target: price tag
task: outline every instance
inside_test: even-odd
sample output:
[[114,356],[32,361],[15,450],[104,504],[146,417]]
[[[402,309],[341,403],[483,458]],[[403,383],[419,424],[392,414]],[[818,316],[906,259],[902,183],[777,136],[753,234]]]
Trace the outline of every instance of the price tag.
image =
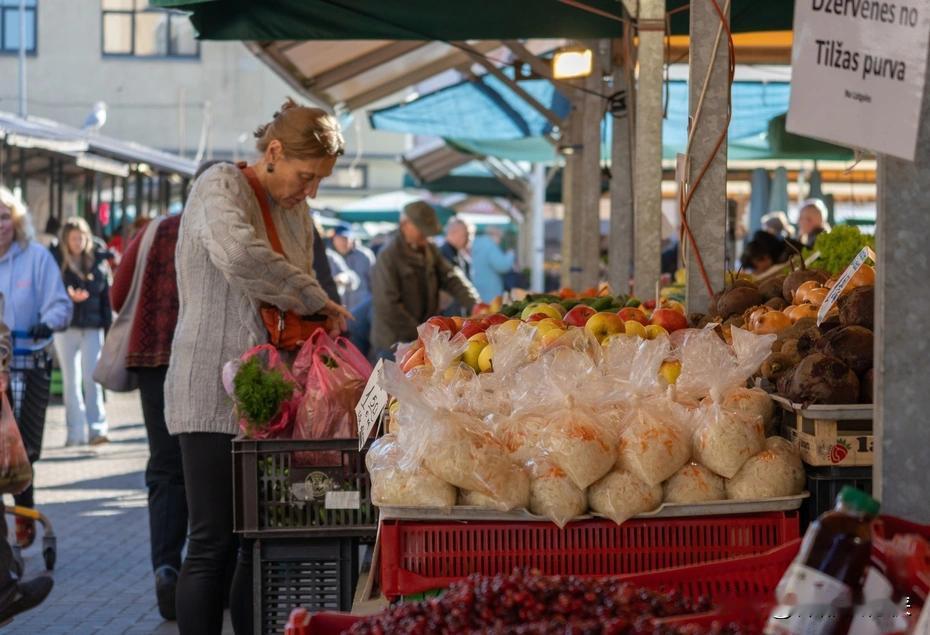
[[851,279],[868,259],[874,262],[877,260],[876,255],[870,247],[866,246],[861,250],[842,274],[828,294],[818,312],[817,321],[818,327],[825,320],[826,316],[834,305]]
[[360,508],[360,493],[357,491],[331,491],[326,493],[325,498],[324,507],[329,510],[342,509],[351,509],[356,510]]
[[380,386],[384,373],[384,360],[379,360],[372,372],[361,398],[355,408],[357,423],[359,443],[360,451],[377,423],[388,401],[388,393]]

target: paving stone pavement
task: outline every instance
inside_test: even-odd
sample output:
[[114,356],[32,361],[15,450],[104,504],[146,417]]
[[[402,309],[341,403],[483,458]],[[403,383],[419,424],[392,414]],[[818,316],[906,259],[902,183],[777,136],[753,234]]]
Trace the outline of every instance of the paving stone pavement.
[[[65,448],[64,408],[60,404],[49,407],[42,458],[36,467],[37,507],[49,517],[57,536],[57,563],[54,571],[55,587],[46,602],[36,609],[16,618],[10,625],[0,630],[1,634],[138,635],[177,635],[176,624],[162,620],[157,611],[154,594],[154,578],[150,568],[147,494],[144,484],[144,470],[148,452],[138,393],[124,395],[109,393],[107,404],[111,443],[97,448]],[[27,577],[45,569],[40,547],[41,539],[24,553]],[[224,634],[232,632],[227,620]]]

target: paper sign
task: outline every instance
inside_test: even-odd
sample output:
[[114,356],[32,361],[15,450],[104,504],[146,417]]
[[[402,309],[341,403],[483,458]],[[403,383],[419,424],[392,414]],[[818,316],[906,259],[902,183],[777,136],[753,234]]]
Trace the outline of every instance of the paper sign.
[[360,493],[357,491],[331,491],[326,493],[324,504],[325,509],[360,509]]
[[930,0],[795,0],[790,107],[786,127],[789,132],[913,160],[924,88],[928,45],[930,41]]
[[826,297],[818,312],[817,321],[817,326],[820,326],[825,319],[830,310],[836,302],[851,279],[862,266],[868,258],[875,262],[877,257],[871,247],[865,246],[857,255],[839,278]]
[[384,373],[384,359],[378,361],[366,385],[364,392],[355,409],[358,431],[359,447],[360,451],[380,419],[382,413],[388,401],[388,393],[380,386]]

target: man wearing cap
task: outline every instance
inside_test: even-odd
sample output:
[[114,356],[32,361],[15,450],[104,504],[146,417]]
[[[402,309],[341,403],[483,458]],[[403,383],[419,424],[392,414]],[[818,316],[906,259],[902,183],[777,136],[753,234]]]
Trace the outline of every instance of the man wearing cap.
[[371,295],[371,270],[375,262],[375,256],[369,249],[357,243],[350,228],[344,225],[340,225],[334,231],[332,238],[333,249],[343,260],[347,266],[358,278],[358,284],[353,288],[348,288],[342,296],[344,305],[351,311],[363,303],[369,300]]
[[438,248],[427,238],[441,234],[441,227],[434,209],[424,201],[416,201],[405,206],[401,216],[399,230],[379,253],[372,274],[372,311],[371,344],[375,357],[393,358],[392,347],[399,342],[412,341],[418,337],[417,326],[439,312],[439,291],[443,290],[451,294],[458,303],[469,310],[479,301],[478,293],[459,268],[453,266],[441,255]]

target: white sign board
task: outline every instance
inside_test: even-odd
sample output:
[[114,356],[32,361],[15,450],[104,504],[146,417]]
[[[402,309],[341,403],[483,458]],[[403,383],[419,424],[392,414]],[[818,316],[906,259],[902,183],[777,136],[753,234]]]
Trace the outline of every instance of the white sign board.
[[930,0],[795,0],[790,107],[786,127],[789,132],[911,160],[914,156],[930,38]]
[[384,370],[384,359],[378,361],[371,374],[365,388],[362,396],[355,408],[356,413],[359,444],[359,450],[363,448],[366,441],[380,419],[382,412],[387,404],[389,397],[387,393],[380,385],[383,380]]

